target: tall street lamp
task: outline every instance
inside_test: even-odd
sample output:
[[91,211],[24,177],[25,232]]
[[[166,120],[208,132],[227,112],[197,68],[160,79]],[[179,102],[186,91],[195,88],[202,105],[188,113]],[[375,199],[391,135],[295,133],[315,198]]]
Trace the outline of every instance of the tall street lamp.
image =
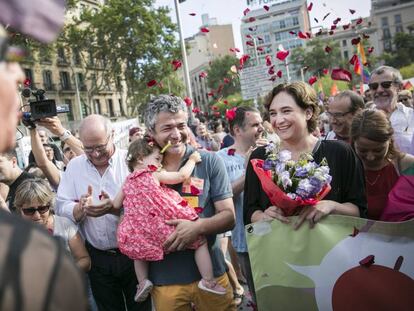
[[[184,37],[182,31],[180,14],[179,7],[179,3],[181,3],[185,1],[186,0],[174,0],[175,6],[176,15],[180,41],[182,57],[183,69],[184,78],[186,87],[187,96],[192,97],[192,93],[190,79],[188,67],[186,51]],[[191,122],[193,118],[192,111],[192,106],[191,104],[188,108],[189,116]]]

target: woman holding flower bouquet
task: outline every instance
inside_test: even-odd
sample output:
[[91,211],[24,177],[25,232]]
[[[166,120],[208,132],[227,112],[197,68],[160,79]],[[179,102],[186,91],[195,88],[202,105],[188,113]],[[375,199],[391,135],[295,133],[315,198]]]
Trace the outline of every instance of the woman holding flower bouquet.
[[307,84],[300,81],[287,84],[280,84],[272,90],[265,104],[270,117],[270,122],[276,133],[280,138],[280,144],[257,148],[251,155],[246,174],[244,205],[244,216],[245,224],[264,220],[277,219],[285,223],[291,222],[288,216],[299,215],[298,220],[293,224],[296,229],[304,222],[309,221],[311,227],[323,217],[330,214],[338,214],[365,217],[366,211],[365,186],[363,168],[361,163],[350,146],[342,142],[336,141],[319,140],[311,134],[316,129],[319,110],[316,92]]

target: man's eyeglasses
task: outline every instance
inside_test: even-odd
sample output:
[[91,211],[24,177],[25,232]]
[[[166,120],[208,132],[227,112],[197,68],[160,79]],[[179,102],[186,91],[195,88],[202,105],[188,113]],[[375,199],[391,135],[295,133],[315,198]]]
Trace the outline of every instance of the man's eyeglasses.
[[27,216],[33,216],[37,210],[39,213],[40,214],[45,214],[50,209],[50,205],[48,204],[49,205],[39,206],[36,209],[35,207],[23,208],[22,209],[23,214]]
[[348,111],[343,113],[338,112],[334,113],[332,113],[328,111],[326,111],[326,113],[329,118],[340,119],[346,116],[347,114],[352,113],[352,111]]
[[111,136],[108,136],[107,140],[105,144],[92,147],[84,147],[84,152],[89,154],[94,152],[95,151],[99,152],[97,153],[101,153],[105,151],[106,151],[107,146],[109,142]]
[[369,88],[373,90],[377,90],[380,84],[383,89],[389,89],[392,85],[395,82],[391,81],[384,81],[379,83],[374,82],[376,83],[370,83],[368,84]]

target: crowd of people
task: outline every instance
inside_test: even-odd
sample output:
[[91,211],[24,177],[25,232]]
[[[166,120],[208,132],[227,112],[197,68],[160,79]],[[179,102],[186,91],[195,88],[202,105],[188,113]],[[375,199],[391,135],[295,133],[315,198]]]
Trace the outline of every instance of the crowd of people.
[[[402,79],[398,70],[383,65],[372,73],[368,97],[352,91],[343,91],[321,104],[313,88],[301,81],[276,85],[267,98],[262,112],[250,106],[237,107],[232,118],[208,120],[202,115],[196,117],[190,125],[186,106],[181,98],[171,95],[161,95],[153,98],[147,105],[144,117],[145,125],[129,129],[130,145],[127,151],[115,145],[110,121],[101,115],[88,115],[79,126],[79,138],[66,130],[57,117],[42,119],[29,129],[32,148],[28,167],[20,169],[12,140],[4,146],[0,155],[0,201],[3,209],[38,225],[58,239],[84,275],[89,310],[150,310],[152,305],[157,310],[234,310],[243,302],[246,287],[256,304],[255,292],[244,227],[251,222],[275,220],[298,228],[307,221],[311,227],[331,213],[387,221],[408,220],[414,216],[413,184],[410,178],[414,171],[413,140],[414,117],[412,105],[409,100],[400,101],[402,96],[409,98],[406,91],[401,91]],[[264,159],[268,142],[278,143],[281,150],[290,150],[293,160],[298,160],[303,153],[311,153],[317,164],[326,158],[332,176],[331,189],[326,197],[312,206],[301,209],[294,224],[280,207],[272,205],[252,167],[251,159]],[[19,82],[19,68],[7,67],[10,72],[16,71],[14,83]],[[49,134],[60,138],[61,148],[56,147]]]
[[[402,89],[402,76],[397,69],[382,65],[372,72],[368,89],[362,95],[352,91],[343,91],[321,103],[314,89],[304,82],[283,83],[275,86],[268,96],[262,110],[248,106],[237,107],[225,118],[208,119],[202,114],[189,119],[187,106],[181,98],[173,95],[160,95],[152,98],[145,107],[144,124],[129,129],[129,150],[116,146],[110,120],[100,115],[90,115],[83,119],[76,135],[65,129],[58,117],[50,117],[26,124],[31,141],[31,150],[27,167],[19,167],[15,145],[15,129],[20,119],[17,89],[25,78],[18,64],[5,62],[0,58],[0,204],[1,257],[0,309],[9,310],[190,310],[236,310],[249,291],[254,306],[257,302],[245,233],[245,225],[254,222],[275,220],[298,228],[308,222],[311,228],[330,213],[386,221],[404,221],[414,217],[414,120],[412,91]],[[280,207],[272,204],[252,166],[252,159],[265,159],[266,147],[271,142],[290,152],[295,162],[305,153],[311,154],[318,164],[326,159],[332,179],[329,193],[319,202],[299,209],[295,218],[288,217]],[[59,138],[60,148],[51,138]]]

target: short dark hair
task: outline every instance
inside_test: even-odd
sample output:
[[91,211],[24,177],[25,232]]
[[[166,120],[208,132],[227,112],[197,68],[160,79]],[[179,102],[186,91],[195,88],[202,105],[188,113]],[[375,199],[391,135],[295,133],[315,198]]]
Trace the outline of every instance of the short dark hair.
[[156,144],[156,143],[146,136],[145,138],[136,140],[132,142],[129,146],[126,160],[128,168],[130,172],[133,172],[134,168],[138,161],[147,156],[153,153],[155,149],[160,147]]
[[234,118],[231,120],[229,120],[229,122],[230,134],[234,136],[234,126],[238,126],[242,128],[245,126],[246,112],[249,112],[260,113],[259,110],[253,107],[249,106],[241,106],[236,109]]
[[271,104],[275,96],[282,92],[286,92],[288,94],[292,96],[295,102],[301,109],[305,110],[311,108],[313,112],[312,116],[307,122],[307,128],[309,133],[311,133],[316,129],[320,110],[318,102],[318,98],[315,90],[310,86],[308,84],[301,81],[295,81],[291,83],[283,83],[273,88],[273,89],[268,95],[265,101],[265,107],[268,113]]
[[349,98],[351,103],[350,112],[353,113],[359,110],[360,109],[364,109],[365,107],[364,101],[362,97],[353,91],[349,90],[345,90],[343,91],[342,91],[335,96],[334,99],[338,99]]
[[13,157],[17,159],[17,154],[16,149],[13,148],[13,149],[8,150],[2,153],[1,152],[1,156],[3,156],[7,158],[9,160],[11,160]]
[[401,74],[399,70],[395,68],[390,66],[383,65],[377,68],[372,71],[370,76],[372,79],[372,76],[382,74],[386,72],[390,72],[393,78],[393,82],[401,86],[403,82],[403,79]]

